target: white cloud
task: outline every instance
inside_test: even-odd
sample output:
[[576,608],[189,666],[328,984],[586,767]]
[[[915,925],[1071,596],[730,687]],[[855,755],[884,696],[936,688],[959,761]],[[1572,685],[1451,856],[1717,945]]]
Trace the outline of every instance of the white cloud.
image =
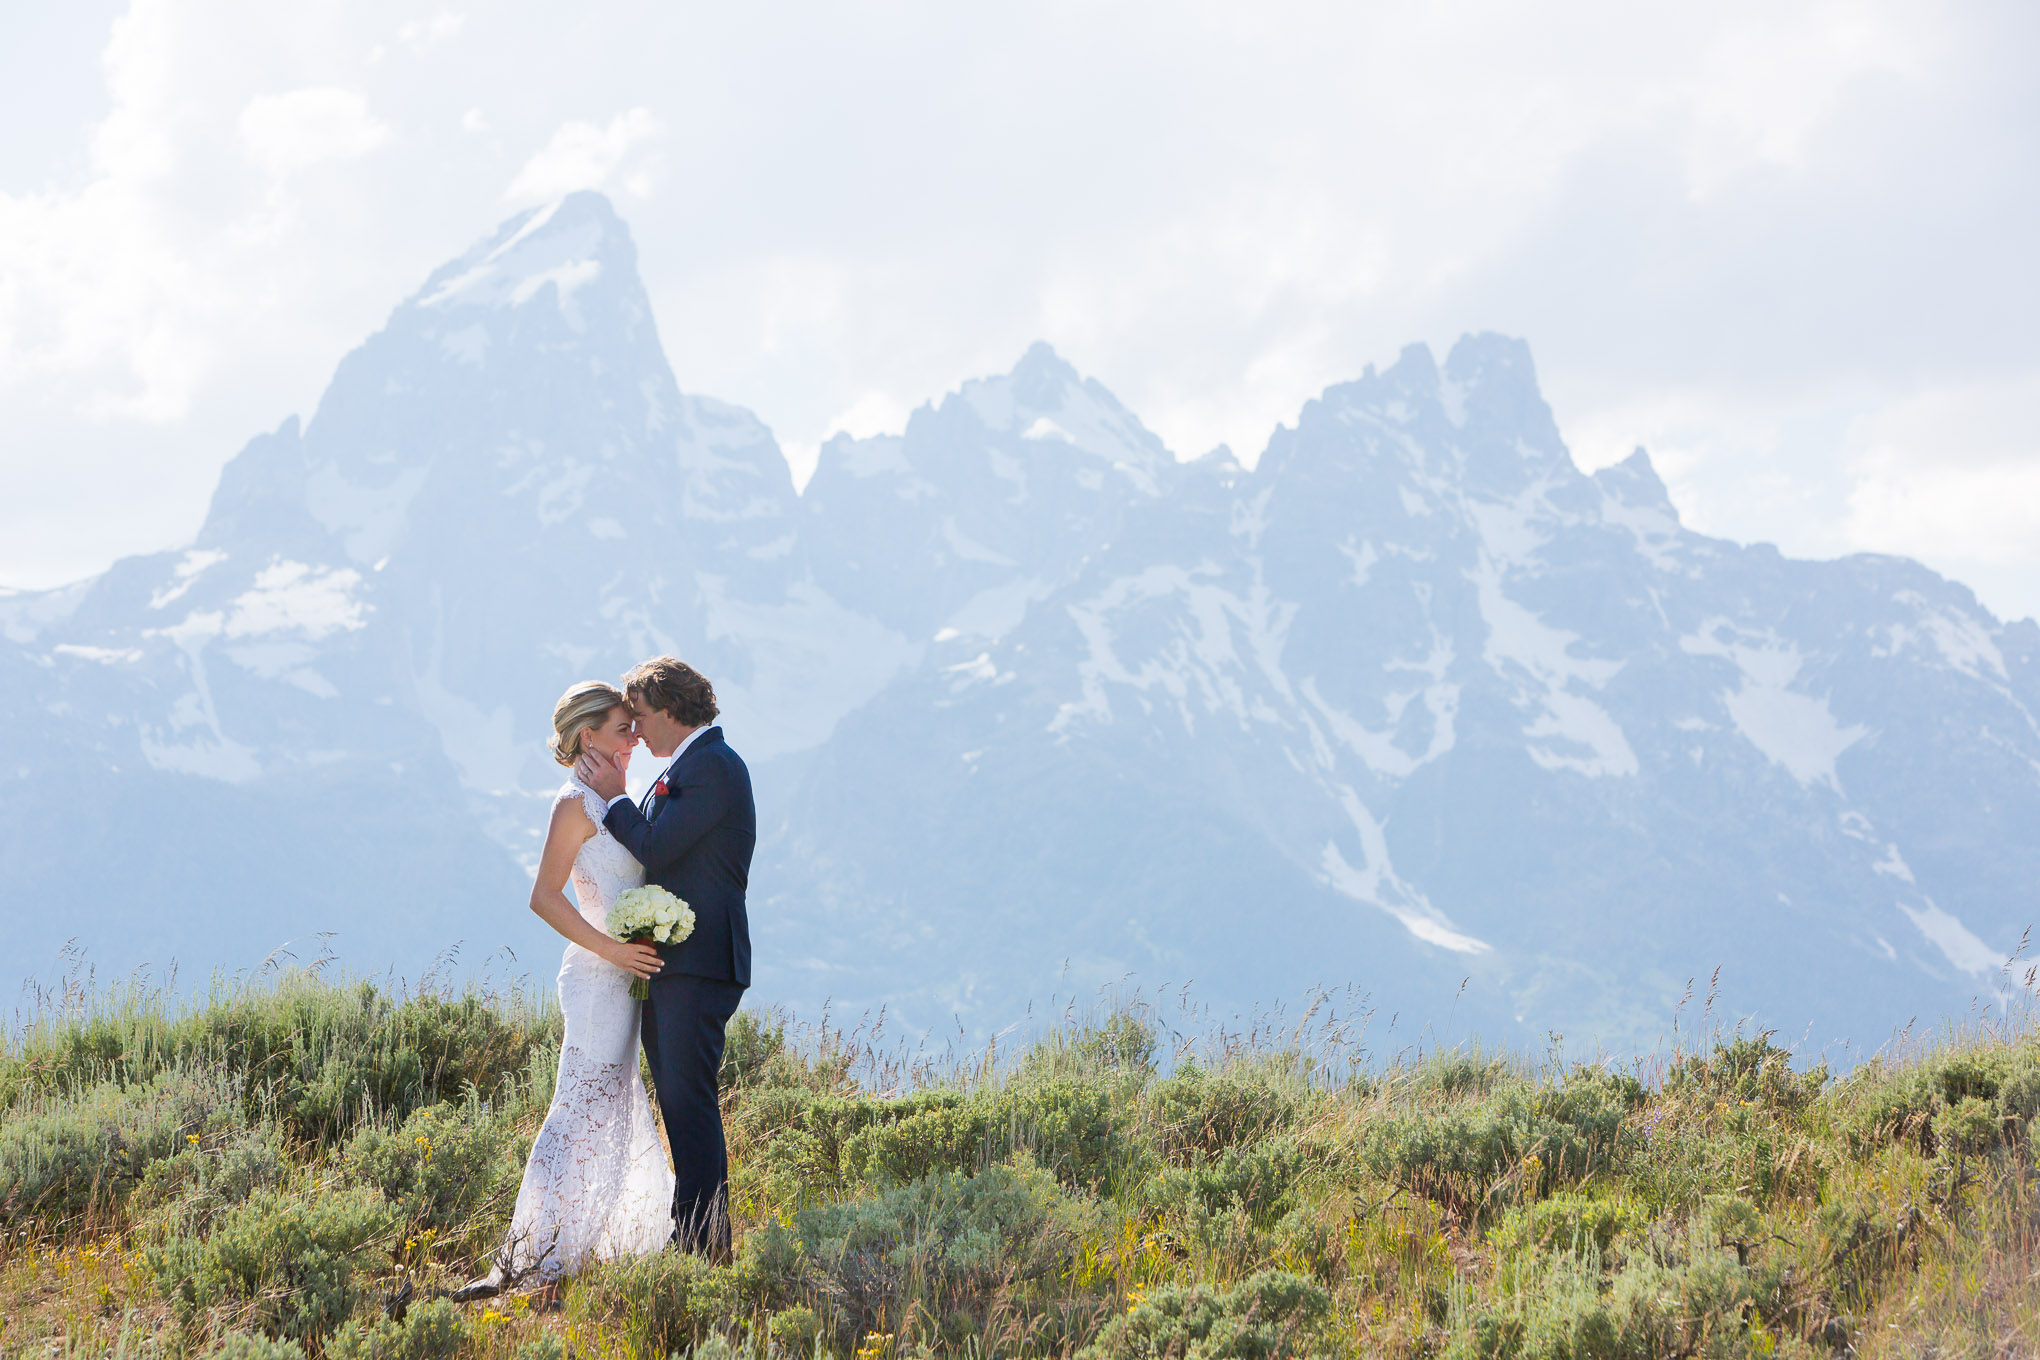
[[543,201],[577,189],[602,188],[636,146],[657,137],[663,128],[647,108],[639,107],[617,115],[604,127],[578,120],[565,123],[553,135],[549,143],[526,162],[506,192],[505,199],[512,202]]
[[830,434],[843,433],[861,439],[884,433],[898,433],[904,430],[913,406],[887,392],[868,391],[830,423]]
[[417,52],[457,36],[465,25],[465,15],[457,12],[441,10],[428,21],[410,21],[402,25],[398,32],[399,38]]
[[871,429],[1048,339],[1187,455],[1224,441],[1250,460],[1311,395],[1418,340],[1489,328],[1527,337],[1564,431],[1590,465],[1646,444],[1695,527],[1808,553],[1915,551],[1975,582],[1999,612],[2040,613],[2040,566],[2010,561],[1988,582],[1948,542],[2014,559],[2040,438],[2016,412],[2040,382],[2040,263],[2024,237],[2040,208],[2040,125],[2025,117],[2040,8],[1854,0],[1669,7],[1576,0],[1529,8],[1488,0],[1377,7],[1322,0],[1186,7],[1163,0],[999,0],[974,8],[809,6],[796,33],[772,7],[679,8],[634,0],[579,11],[509,0],[457,22],[462,3],[265,6],[250,0],[128,0],[110,33],[90,5],[58,8],[70,39],[0,48],[0,122],[40,133],[0,141],[0,431],[0,583],[43,582],[189,537],[222,461],[251,434],[312,405],[342,355],[439,264],[520,204],[591,184],[614,192],[633,229],[662,338],[684,387],[754,407],[798,461],[845,424]]
[[139,4],[114,25],[101,61],[111,106],[90,137],[89,166],[81,184],[0,197],[0,392],[25,392],[39,399],[77,374],[94,375],[89,388],[66,391],[73,414],[89,420],[128,414],[156,422],[180,417],[215,342],[192,314],[205,306],[205,281],[163,226],[172,178],[186,159],[180,143],[179,33],[168,4]]
[[270,174],[286,174],[328,161],[355,159],[390,140],[390,128],[370,114],[365,97],[357,91],[331,87],[300,89],[286,93],[260,95],[250,100],[239,115],[238,131],[250,160]]
[[1847,500],[1846,528],[1854,546],[1916,555],[1926,559],[1962,557],[2000,565],[2040,566],[2040,459],[2034,458],[2034,411],[2040,411],[2040,374],[2008,381],[1967,383],[1933,388],[1855,422],[1850,441],[1859,451]]
[[1847,529],[1860,547],[1920,557],[1929,562],[1961,556],[2001,565],[2040,565],[2040,466],[2030,461],[1981,466],[1881,467],[1869,472],[1848,497]]

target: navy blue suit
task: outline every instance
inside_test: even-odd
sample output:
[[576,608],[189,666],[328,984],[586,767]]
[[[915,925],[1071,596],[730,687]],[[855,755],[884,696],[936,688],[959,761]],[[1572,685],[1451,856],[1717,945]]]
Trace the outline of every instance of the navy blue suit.
[[604,819],[609,832],[645,867],[646,881],[663,887],[687,903],[695,914],[695,931],[679,945],[658,946],[665,962],[650,984],[651,997],[641,1010],[641,1034],[675,1165],[674,1241],[685,1249],[726,1255],[729,1245],[727,1152],[719,1105],[719,1073],[727,1024],[750,981],[750,946],[745,894],[757,827],[749,770],[714,726],[701,732],[666,772],[667,795],[653,795],[642,810],[625,799],[613,802]]

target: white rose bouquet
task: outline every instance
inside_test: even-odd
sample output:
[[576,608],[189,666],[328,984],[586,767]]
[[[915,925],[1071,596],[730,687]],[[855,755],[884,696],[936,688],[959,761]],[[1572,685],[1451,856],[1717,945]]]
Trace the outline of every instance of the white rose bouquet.
[[[695,915],[687,904],[662,887],[649,884],[628,889],[620,894],[610,911],[607,922],[609,934],[620,941],[677,944],[690,937],[695,927]],[[629,991],[636,1000],[649,999],[649,980],[634,977]]]

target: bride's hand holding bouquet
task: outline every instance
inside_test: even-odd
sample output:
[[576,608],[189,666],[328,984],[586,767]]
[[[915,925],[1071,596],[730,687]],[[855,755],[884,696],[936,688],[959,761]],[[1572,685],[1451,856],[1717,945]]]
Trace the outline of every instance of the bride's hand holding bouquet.
[[[611,936],[625,943],[658,944],[679,944],[691,935],[695,925],[694,914],[687,904],[662,887],[648,884],[628,889],[619,895],[608,916],[607,925]],[[630,992],[632,996],[641,1001],[650,998],[648,978],[633,976]]]

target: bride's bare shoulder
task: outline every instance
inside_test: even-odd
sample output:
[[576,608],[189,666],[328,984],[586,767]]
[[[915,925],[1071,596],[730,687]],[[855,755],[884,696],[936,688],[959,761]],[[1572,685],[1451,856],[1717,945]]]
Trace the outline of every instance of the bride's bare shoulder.
[[549,830],[554,834],[569,834],[584,840],[596,834],[600,825],[590,804],[591,794],[577,783],[568,780],[557,793],[553,802]]

